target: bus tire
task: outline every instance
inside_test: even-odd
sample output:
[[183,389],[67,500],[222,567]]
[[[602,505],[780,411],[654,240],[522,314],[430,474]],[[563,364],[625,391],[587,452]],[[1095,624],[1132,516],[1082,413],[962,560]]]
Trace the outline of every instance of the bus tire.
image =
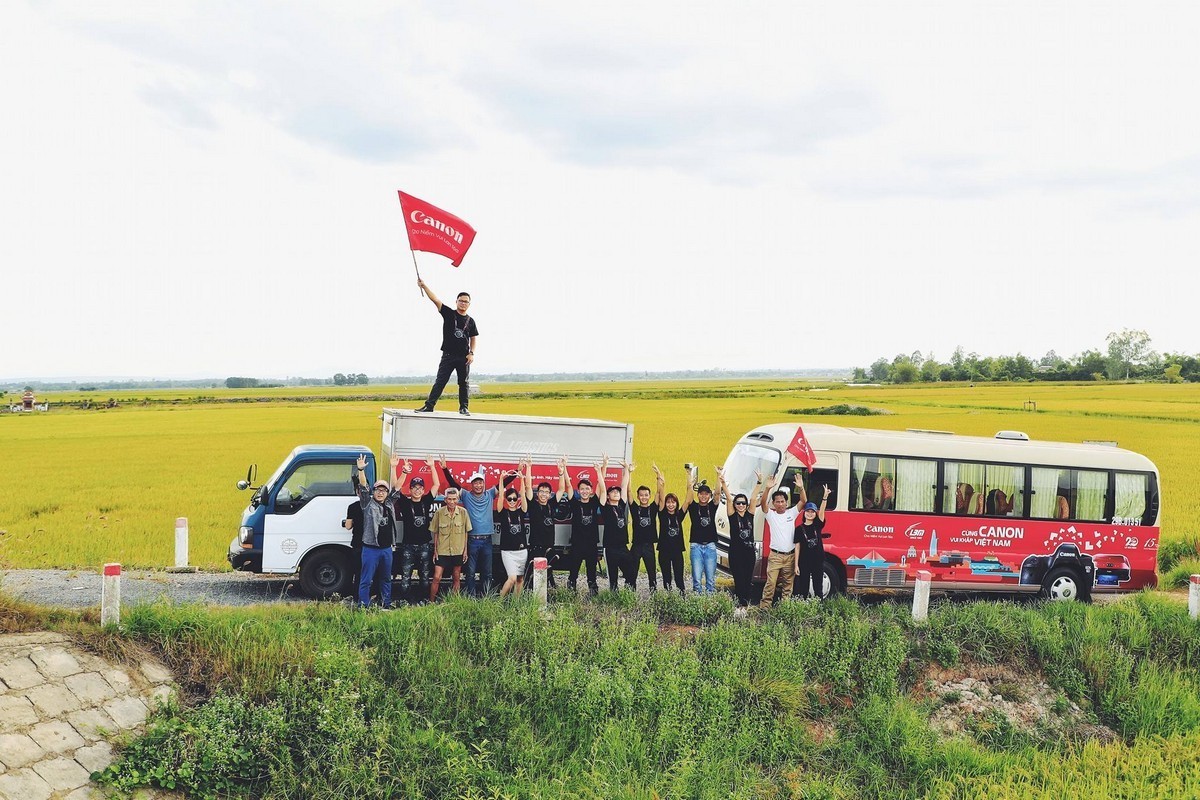
[[347,548],[335,547],[323,547],[305,557],[299,572],[299,584],[305,594],[315,599],[327,599],[333,595],[348,596],[352,588],[351,583],[353,572],[351,563],[352,551]]
[[1069,601],[1090,602],[1090,593],[1085,586],[1079,571],[1071,567],[1064,566],[1054,568],[1048,573],[1043,581],[1040,594],[1043,599],[1054,601]]
[[839,562],[826,554],[823,564],[824,597],[826,598],[845,593],[846,589],[846,580]]

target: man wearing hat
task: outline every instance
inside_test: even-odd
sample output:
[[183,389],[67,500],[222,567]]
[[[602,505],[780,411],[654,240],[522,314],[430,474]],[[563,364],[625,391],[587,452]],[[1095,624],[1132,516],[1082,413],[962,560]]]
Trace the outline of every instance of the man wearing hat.
[[391,608],[392,570],[392,549],[394,541],[396,522],[392,501],[392,490],[387,480],[377,480],[372,487],[368,487],[365,471],[367,463],[366,454],[358,456],[356,467],[356,487],[363,512],[363,545],[359,583],[359,605],[364,608],[370,605],[370,592],[371,584],[377,573],[381,573],[380,595],[383,608]]
[[[412,465],[405,459],[401,469],[399,455],[393,455],[391,461],[395,477],[393,501],[397,517],[402,523],[402,543],[399,548],[400,564],[399,572],[401,591],[407,598],[412,569],[417,569],[419,586],[417,600],[423,600],[429,593],[432,568],[432,542],[430,528],[433,512],[433,498],[437,496],[440,486],[432,455],[425,459],[432,486],[427,493],[423,477],[413,475]],[[407,493],[404,484],[407,479],[408,485]]]
[[701,593],[701,577],[704,577],[704,593],[715,594],[715,577],[717,554],[716,504],[711,487],[704,481],[697,486],[689,484],[682,507],[691,520],[690,535],[690,556],[693,593]]

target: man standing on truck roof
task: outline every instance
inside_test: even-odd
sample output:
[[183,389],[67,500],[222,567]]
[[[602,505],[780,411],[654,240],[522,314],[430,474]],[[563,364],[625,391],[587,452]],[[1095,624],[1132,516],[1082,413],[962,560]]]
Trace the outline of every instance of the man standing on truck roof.
[[[417,600],[423,600],[429,593],[432,565],[432,541],[429,527],[433,514],[433,504],[440,488],[440,484],[432,456],[427,457],[425,462],[430,475],[431,487],[427,493],[424,478],[412,475],[412,466],[406,458],[401,468],[401,458],[397,455],[392,455],[391,460],[394,476],[394,504],[397,515],[403,524],[403,540],[400,546],[400,568],[399,572],[401,592],[407,599],[410,579],[413,568],[417,570],[419,585]],[[408,492],[403,486],[408,479]]]
[[467,314],[472,299],[467,292],[461,292],[457,295],[455,308],[451,309],[442,303],[419,277],[417,284],[438,310],[443,319],[442,356],[434,383],[424,404],[415,411],[420,412],[432,412],[452,372],[457,372],[459,396],[459,413],[469,417],[469,374],[476,350],[478,331],[474,319]]
[[356,463],[356,487],[363,512],[363,545],[359,586],[359,606],[365,608],[370,605],[370,589],[377,572],[381,573],[380,595],[383,608],[391,608],[392,568],[392,550],[396,525],[389,481],[377,480],[373,487],[368,488],[365,471],[367,463],[366,454],[360,454]]

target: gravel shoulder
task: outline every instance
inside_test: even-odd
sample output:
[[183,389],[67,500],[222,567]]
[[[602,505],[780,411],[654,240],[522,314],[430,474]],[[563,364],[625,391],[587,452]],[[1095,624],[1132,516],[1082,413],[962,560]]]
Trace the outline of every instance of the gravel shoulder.
[[[164,571],[128,570],[122,573],[121,591],[123,604],[149,603],[165,598],[175,602],[229,605],[245,605],[267,602],[310,602],[299,589],[295,579],[236,572],[169,573]],[[5,570],[0,575],[0,589],[17,598],[40,605],[71,608],[86,608],[100,604],[102,577],[99,572],[80,570]]]

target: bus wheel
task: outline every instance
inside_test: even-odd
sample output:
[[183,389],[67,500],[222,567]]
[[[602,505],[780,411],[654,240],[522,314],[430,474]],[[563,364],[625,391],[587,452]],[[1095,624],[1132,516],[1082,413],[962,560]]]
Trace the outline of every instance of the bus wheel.
[[828,598],[845,592],[846,588],[845,582],[840,569],[836,562],[826,556],[823,563],[823,580],[822,593],[823,597]]
[[1069,567],[1059,567],[1050,571],[1042,583],[1041,596],[1045,599],[1053,601],[1073,601],[1088,602],[1090,598],[1090,593],[1086,591],[1077,571]]
[[346,596],[351,588],[352,569],[350,563],[351,552],[343,548],[323,548],[307,556],[300,568],[299,577],[301,589],[309,596],[316,599],[326,599],[334,595]]

